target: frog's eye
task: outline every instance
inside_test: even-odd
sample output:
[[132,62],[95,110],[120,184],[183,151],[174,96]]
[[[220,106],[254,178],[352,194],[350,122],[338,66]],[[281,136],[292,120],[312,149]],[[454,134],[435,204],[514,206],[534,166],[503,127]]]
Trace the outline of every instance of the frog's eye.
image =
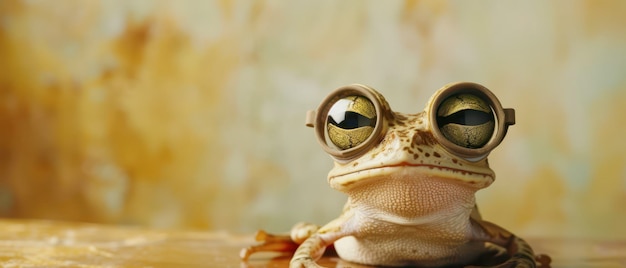
[[375,105],[369,100],[362,96],[349,96],[338,100],[332,105],[328,113],[326,124],[328,139],[341,150],[349,149],[359,145],[366,141],[373,132],[377,119]]
[[477,161],[483,158],[501,142],[506,134],[509,125],[515,124],[515,113],[513,109],[504,109],[493,93],[481,85],[473,83],[464,82],[447,85],[440,89],[431,99],[428,110],[431,130],[434,137],[450,152],[471,161]]
[[490,106],[482,99],[476,95],[468,94],[457,94],[449,97],[442,102],[437,111],[437,124],[442,134],[450,141],[459,146],[467,148],[481,148],[487,143],[494,133],[495,122],[493,113]]
[[337,160],[342,161],[347,161],[363,154],[373,147],[382,139],[387,125],[384,120],[393,116],[383,96],[371,88],[363,85],[355,84],[339,88],[327,96],[322,102],[316,111],[308,111],[306,125],[315,128],[317,138],[323,149]]

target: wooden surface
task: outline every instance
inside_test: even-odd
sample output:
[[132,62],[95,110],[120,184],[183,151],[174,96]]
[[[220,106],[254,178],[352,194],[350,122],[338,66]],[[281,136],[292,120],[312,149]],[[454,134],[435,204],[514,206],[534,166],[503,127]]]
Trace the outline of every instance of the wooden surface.
[[[254,242],[251,235],[239,236],[221,232],[181,231],[147,229],[77,223],[25,220],[0,220],[0,266],[5,267],[191,267],[287,267],[289,258],[271,253],[262,253],[254,256],[246,263],[241,262],[238,255],[241,248]],[[551,255],[554,267],[626,267],[626,240],[607,241],[572,239],[527,239],[537,252]],[[333,256],[322,259],[319,263],[332,267],[363,267],[344,262]]]

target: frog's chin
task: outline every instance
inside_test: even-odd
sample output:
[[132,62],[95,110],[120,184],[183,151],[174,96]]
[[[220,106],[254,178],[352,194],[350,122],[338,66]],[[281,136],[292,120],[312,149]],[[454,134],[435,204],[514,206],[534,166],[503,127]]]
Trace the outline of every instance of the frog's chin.
[[401,164],[382,166],[354,171],[345,173],[333,174],[329,174],[328,180],[330,185],[335,189],[345,192],[365,184],[370,184],[382,179],[390,179],[399,180],[406,179],[408,183],[434,177],[447,182],[466,186],[470,188],[481,189],[490,185],[494,181],[495,176],[492,170],[488,168],[482,169],[478,171],[472,171],[461,169],[435,165],[417,164],[401,163]]

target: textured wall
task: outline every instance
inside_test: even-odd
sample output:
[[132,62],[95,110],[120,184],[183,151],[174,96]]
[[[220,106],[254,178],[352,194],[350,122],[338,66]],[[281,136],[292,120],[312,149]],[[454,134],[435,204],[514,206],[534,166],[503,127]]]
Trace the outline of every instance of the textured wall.
[[446,83],[462,80],[479,82],[492,89],[505,106],[517,109],[517,123],[499,148],[490,155],[490,162],[497,175],[496,183],[477,196],[485,217],[524,235],[626,237],[626,143],[624,139],[626,106],[626,2],[618,1],[228,1],[28,1],[0,0],[0,215],[6,217],[62,219],[169,227],[224,229],[247,232],[259,228],[282,232],[301,219],[323,223],[338,215],[346,198],[328,187],[324,179],[333,162],[316,144],[312,129],[303,127],[305,110],[315,108],[331,89],[355,82],[369,84],[381,91],[396,111],[420,112],[433,92]]

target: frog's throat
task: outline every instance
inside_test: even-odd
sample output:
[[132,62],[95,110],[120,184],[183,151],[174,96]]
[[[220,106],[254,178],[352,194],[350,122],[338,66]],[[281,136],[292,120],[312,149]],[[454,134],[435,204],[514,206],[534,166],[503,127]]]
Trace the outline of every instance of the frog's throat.
[[327,178],[332,187],[338,190],[350,189],[368,181],[367,177],[383,177],[394,173],[400,170],[408,168],[422,169],[424,171],[418,173],[426,173],[449,179],[458,183],[467,185],[474,188],[484,188],[488,186],[495,180],[494,172],[487,169],[485,172],[473,171],[462,169],[442,166],[429,164],[417,164],[402,162],[402,163],[379,166],[338,174],[334,174]]

